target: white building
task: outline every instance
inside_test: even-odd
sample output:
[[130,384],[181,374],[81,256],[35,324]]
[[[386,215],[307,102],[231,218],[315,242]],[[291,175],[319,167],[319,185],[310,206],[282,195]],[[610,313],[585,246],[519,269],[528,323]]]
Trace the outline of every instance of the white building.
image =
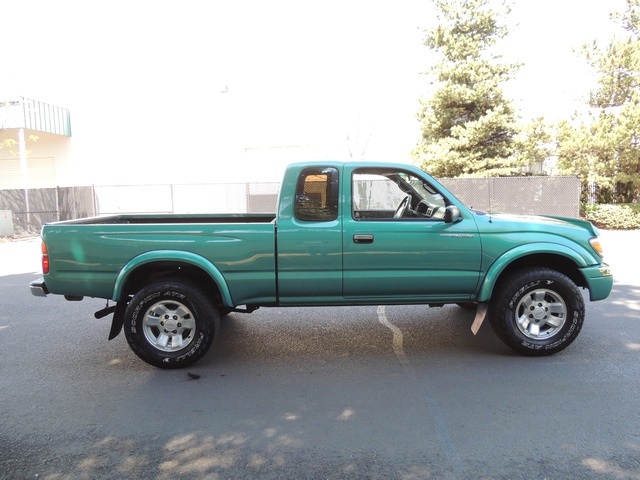
[[[0,78],[0,102],[27,100],[68,110],[71,128],[63,135],[26,127],[27,173],[20,170],[19,155],[0,149],[0,188],[25,188],[78,185],[184,183],[204,183],[242,181],[279,181],[284,166],[291,161],[331,158],[360,158],[407,162],[420,132],[416,118],[425,64],[407,60],[427,54],[413,1],[405,4],[329,1],[316,3],[287,1],[267,2],[210,2],[120,1],[101,2],[16,0],[4,3],[0,42],[3,46],[3,68]],[[5,124],[0,139],[18,139],[17,123]],[[31,134],[39,137],[36,143],[28,141]]]

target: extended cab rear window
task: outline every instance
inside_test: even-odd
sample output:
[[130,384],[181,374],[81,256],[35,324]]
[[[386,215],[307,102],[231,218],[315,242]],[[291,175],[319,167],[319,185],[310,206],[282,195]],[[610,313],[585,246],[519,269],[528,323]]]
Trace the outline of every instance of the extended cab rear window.
[[294,212],[297,220],[321,222],[336,220],[338,216],[338,171],[334,168],[314,168],[316,167],[303,170],[299,177],[296,190]]

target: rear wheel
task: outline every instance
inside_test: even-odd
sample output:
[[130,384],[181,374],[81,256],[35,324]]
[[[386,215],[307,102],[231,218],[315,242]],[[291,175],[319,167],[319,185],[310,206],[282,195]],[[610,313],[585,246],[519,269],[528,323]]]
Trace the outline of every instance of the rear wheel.
[[162,368],[181,368],[192,364],[201,358],[208,350],[218,332],[220,318],[218,310],[211,300],[197,287],[191,283],[179,280],[166,280],[149,285],[138,292],[132,299],[126,309],[124,327],[126,339],[134,353],[147,363]]
[[514,350],[529,355],[549,355],[561,351],[573,342],[581,330],[585,314],[584,300],[577,286],[566,276],[556,271],[545,268],[530,268],[514,272],[497,285],[491,303],[489,319],[492,327],[497,336]]

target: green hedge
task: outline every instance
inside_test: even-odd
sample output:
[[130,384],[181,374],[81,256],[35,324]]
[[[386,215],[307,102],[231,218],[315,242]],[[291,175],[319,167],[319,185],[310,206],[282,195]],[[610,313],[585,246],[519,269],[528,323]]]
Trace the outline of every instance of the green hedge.
[[587,220],[591,222],[598,227],[603,229],[620,230],[640,229],[640,204],[596,204],[592,205],[581,205],[581,215]]

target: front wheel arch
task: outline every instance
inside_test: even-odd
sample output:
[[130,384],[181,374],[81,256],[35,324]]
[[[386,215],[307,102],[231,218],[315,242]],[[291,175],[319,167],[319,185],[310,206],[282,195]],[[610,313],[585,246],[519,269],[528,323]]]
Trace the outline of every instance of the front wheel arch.
[[495,294],[497,285],[514,272],[527,268],[547,268],[556,271],[565,275],[577,286],[586,288],[587,284],[584,277],[580,271],[580,267],[585,264],[573,255],[545,252],[531,253],[519,256],[515,255],[514,251],[510,251],[510,255],[506,255],[497,260],[488,271],[481,285],[476,299],[479,302],[488,302]]

